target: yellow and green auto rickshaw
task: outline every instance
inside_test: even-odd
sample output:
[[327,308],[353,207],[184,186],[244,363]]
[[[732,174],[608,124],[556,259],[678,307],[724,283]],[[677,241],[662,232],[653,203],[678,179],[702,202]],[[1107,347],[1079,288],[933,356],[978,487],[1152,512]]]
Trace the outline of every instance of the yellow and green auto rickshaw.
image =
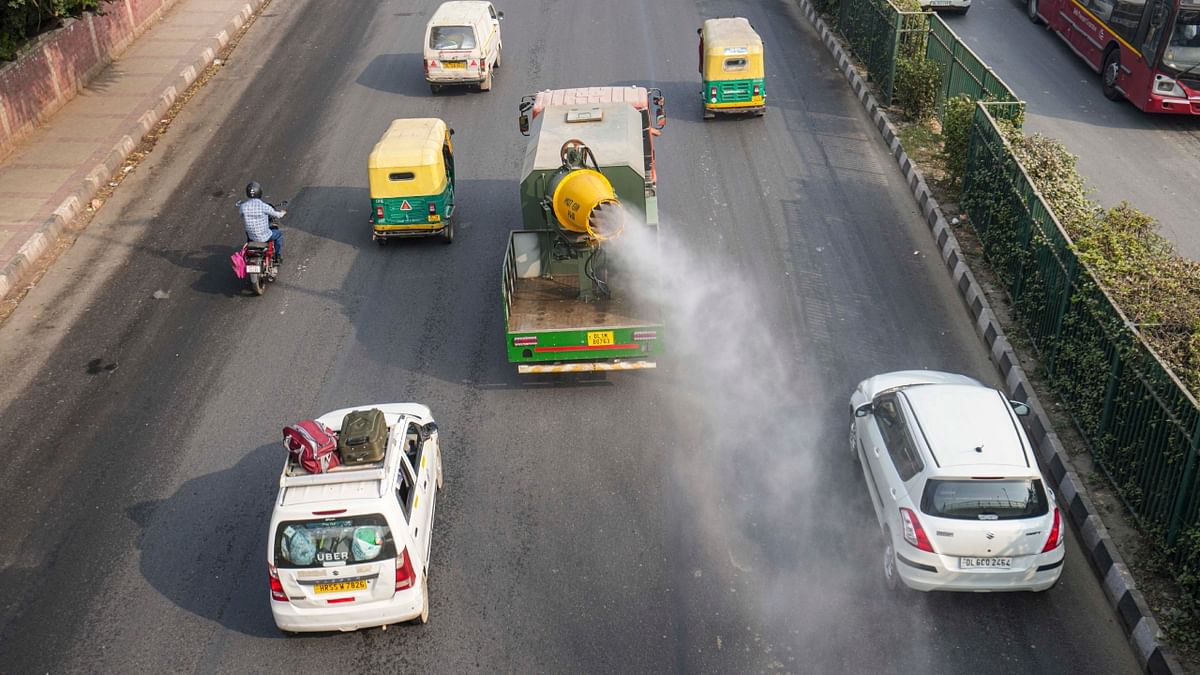
[[440,235],[447,244],[453,240],[453,230],[455,173],[451,137],[454,132],[442,120],[434,118],[395,119],[369,155],[368,173],[372,212],[373,239],[382,244],[393,238]]
[[739,17],[706,19],[698,32],[700,36],[699,53],[699,67],[703,83],[704,119],[713,119],[717,113],[753,113],[761,117],[765,112],[765,85],[762,41],[747,19]]

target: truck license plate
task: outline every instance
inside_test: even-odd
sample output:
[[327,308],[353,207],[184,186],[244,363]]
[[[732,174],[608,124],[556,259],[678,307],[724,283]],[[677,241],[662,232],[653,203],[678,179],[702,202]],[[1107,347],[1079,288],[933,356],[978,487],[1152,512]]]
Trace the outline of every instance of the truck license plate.
[[246,265],[246,273],[261,273],[262,269],[260,265]]
[[986,558],[962,557],[960,560],[960,569],[981,569],[985,568],[1006,569],[1011,568],[1011,558]]
[[314,589],[317,594],[345,592],[363,590],[367,589],[367,580],[357,580],[355,581],[340,582],[315,585]]
[[613,331],[597,331],[593,332],[587,332],[587,338],[588,346],[607,346],[612,345],[615,343]]

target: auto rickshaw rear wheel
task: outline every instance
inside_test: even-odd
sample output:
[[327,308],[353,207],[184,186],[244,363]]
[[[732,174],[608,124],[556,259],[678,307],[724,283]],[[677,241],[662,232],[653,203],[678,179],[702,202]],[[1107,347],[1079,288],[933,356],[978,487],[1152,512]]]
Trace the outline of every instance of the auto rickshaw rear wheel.
[[452,243],[453,237],[453,219],[448,218],[442,230],[443,243],[448,244]]

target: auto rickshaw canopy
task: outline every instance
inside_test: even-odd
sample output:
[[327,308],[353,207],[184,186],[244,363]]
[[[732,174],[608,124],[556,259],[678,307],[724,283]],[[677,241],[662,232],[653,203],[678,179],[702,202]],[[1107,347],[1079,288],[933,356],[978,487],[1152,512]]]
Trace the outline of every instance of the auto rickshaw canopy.
[[701,32],[704,52],[704,80],[739,79],[760,79],[764,77],[763,53],[763,42],[746,18],[741,17],[705,19]]
[[438,118],[394,119],[368,157],[368,175],[371,198],[381,198],[437,195],[445,190],[449,178],[442,149],[451,149],[447,125]]

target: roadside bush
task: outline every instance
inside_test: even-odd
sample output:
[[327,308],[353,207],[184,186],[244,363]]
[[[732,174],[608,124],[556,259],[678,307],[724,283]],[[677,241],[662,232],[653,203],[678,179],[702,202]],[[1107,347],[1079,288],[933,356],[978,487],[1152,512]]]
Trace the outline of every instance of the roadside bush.
[[1097,206],[1087,198],[1089,191],[1083,178],[1077,171],[1077,158],[1058,140],[1037,134],[1028,136],[1015,127],[1009,126],[1006,136],[1015,154],[1051,209],[1073,238],[1079,233],[1086,230],[1097,213]]
[[941,80],[941,65],[920,55],[920,57],[900,58],[897,63],[894,91],[896,101],[911,119],[926,120],[935,115]]
[[79,16],[86,11],[98,11],[102,3],[112,2],[114,0],[3,0],[0,4],[0,60],[13,60],[21,46],[40,33],[57,27],[63,18]]
[[970,132],[975,110],[975,101],[963,93],[949,99],[945,103],[942,128],[943,148],[942,152],[948,178],[955,184],[960,183],[965,169],[970,138]]

